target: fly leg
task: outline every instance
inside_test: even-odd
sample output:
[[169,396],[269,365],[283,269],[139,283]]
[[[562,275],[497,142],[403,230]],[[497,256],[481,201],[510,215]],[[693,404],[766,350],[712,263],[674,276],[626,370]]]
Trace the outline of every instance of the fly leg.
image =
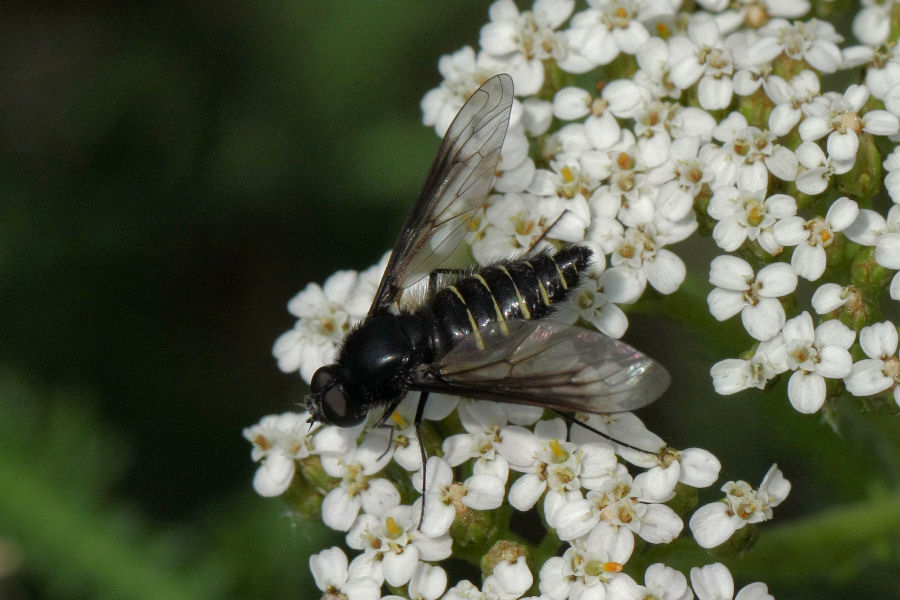
[[422,501],[420,509],[420,519],[418,527],[420,529],[424,519],[425,497],[427,486],[426,476],[427,472],[426,466],[427,458],[422,435],[422,429],[421,425],[425,404],[427,400],[429,392],[422,390],[414,419],[414,426],[418,442],[422,464]]
[[658,451],[647,450],[617,439],[576,418],[571,414],[567,412],[551,409],[554,412],[561,417],[571,425],[576,425],[581,427],[604,438],[610,442],[615,446],[622,446],[652,456],[658,456]]
[[396,427],[387,423],[387,421],[391,416],[396,408],[402,400],[402,397],[391,402],[387,407],[375,426],[379,428],[384,427],[388,428],[390,432],[388,443],[384,451],[378,457],[379,460],[390,450],[396,428]]
[[541,241],[545,240],[549,233],[570,211],[567,207],[556,218],[541,234],[531,245],[528,250],[527,254],[531,254]]

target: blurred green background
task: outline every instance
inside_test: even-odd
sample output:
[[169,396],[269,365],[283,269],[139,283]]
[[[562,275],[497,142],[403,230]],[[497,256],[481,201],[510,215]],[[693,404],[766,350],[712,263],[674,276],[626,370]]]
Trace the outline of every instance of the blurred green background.
[[[295,292],[341,268],[366,268],[389,248],[439,143],[432,130],[420,125],[419,99],[439,82],[437,57],[477,40],[490,3],[465,1],[225,2],[210,4],[11,4],[0,8],[0,383],[0,599],[75,598],[310,598],[308,554],[341,538],[288,518],[280,501],[259,499],[249,486],[254,468],[241,430],[264,415],[294,409],[306,390],[299,378],[278,372],[270,346],[293,322],[284,305]],[[847,411],[839,438],[817,417],[802,417],[790,409],[783,391],[715,398],[707,374],[711,363],[736,351],[726,341],[740,335],[734,323],[695,322],[705,304],[708,239],[688,249],[691,286],[675,298],[648,302],[652,314],[633,314],[629,340],[659,357],[674,373],[673,391],[643,416],[677,447],[706,446],[724,461],[723,480],[745,478],[755,485],[777,459],[795,489],[777,517],[789,524],[832,506],[864,506],[873,498],[894,498],[899,471],[896,424]],[[816,576],[793,577],[789,560],[729,561],[741,584],[762,578],[778,597],[898,596],[896,524],[853,549],[817,548]],[[694,553],[695,565],[722,559]]]

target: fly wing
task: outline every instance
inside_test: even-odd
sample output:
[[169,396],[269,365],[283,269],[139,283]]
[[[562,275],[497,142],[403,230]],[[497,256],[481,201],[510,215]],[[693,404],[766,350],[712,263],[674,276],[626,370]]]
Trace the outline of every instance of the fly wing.
[[513,100],[513,80],[508,74],[499,74],[486,81],[465,103],[448,129],[423,187],[401,231],[370,310],[371,314],[394,303],[402,291],[425,277],[455,250],[465,233],[468,221],[481,207],[489,191],[507,129]]
[[441,359],[420,369],[412,388],[467,396],[480,399],[536,405],[559,410],[602,414],[633,410],[654,402],[668,387],[671,377],[661,365],[629,345],[592,330],[540,320],[517,320],[493,324],[470,335],[459,342]]

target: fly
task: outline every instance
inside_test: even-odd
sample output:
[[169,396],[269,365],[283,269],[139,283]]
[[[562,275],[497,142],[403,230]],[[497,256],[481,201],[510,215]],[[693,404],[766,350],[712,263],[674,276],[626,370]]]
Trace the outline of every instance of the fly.
[[[486,81],[461,108],[444,137],[423,188],[401,230],[367,317],[346,336],[334,363],[316,370],[306,404],[311,420],[346,427],[361,423],[373,408],[384,407],[383,423],[410,390],[421,392],[414,423],[418,434],[428,393],[437,392],[485,400],[541,406],[562,413],[583,412],[605,414],[633,410],[655,401],[669,385],[670,377],[661,365],[628,345],[593,330],[548,321],[553,309],[578,287],[591,258],[591,249],[577,245],[550,252],[535,252],[472,271],[440,287],[437,283],[444,263],[463,238],[468,220],[479,211],[490,189],[509,121],[513,98],[512,77],[502,73]],[[400,308],[403,291],[427,278],[428,290],[421,302],[413,308]],[[426,454],[419,434],[420,451],[424,468]]]

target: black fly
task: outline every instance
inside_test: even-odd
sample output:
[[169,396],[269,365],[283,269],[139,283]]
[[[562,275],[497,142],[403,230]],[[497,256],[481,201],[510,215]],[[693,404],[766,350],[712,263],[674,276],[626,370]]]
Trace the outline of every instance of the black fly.
[[[414,422],[419,432],[423,408],[431,391],[479,399],[535,405],[565,413],[584,412],[604,414],[632,410],[655,401],[669,385],[669,375],[662,366],[628,345],[592,330],[547,321],[555,304],[565,299],[579,284],[592,255],[589,248],[575,245],[555,252],[538,252],[478,269],[436,289],[438,269],[461,241],[470,218],[480,210],[490,189],[508,124],[513,100],[513,83],[510,76],[502,73],[486,81],[462,107],[447,132],[421,192],[401,231],[367,317],[347,335],[334,364],[323,366],[314,374],[306,404],[312,420],[347,427],[362,422],[374,407],[384,406],[383,423],[410,390],[422,392]],[[399,308],[403,291],[427,277],[429,290],[415,309]],[[420,434],[419,441],[424,467],[425,455]]]

